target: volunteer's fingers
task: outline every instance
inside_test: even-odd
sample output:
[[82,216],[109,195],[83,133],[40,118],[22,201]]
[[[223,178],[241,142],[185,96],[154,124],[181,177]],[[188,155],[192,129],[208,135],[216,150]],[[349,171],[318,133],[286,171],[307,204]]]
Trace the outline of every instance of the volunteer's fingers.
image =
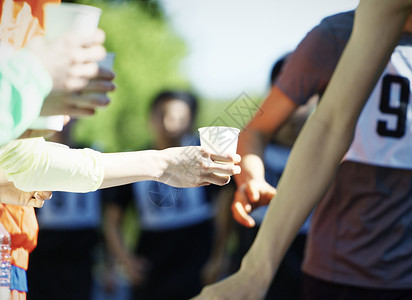
[[83,92],[87,92],[104,93],[110,92],[114,90],[115,89],[115,85],[110,80],[102,79],[94,79],[89,81],[88,85],[84,88]]
[[65,108],[65,113],[75,118],[80,117],[85,117],[90,116],[95,114],[95,109],[93,108],[85,108],[73,106],[69,106]]
[[228,175],[218,175],[211,173],[205,177],[205,181],[203,185],[207,185],[211,183],[217,185],[221,186],[225,185],[230,182],[230,176]]
[[99,71],[97,77],[97,79],[101,79],[112,80],[115,78],[115,75],[113,71],[109,69],[99,66]]
[[69,76],[76,78],[78,77],[85,78],[89,78],[89,79],[97,77],[99,73],[99,67],[97,63],[95,62],[88,62],[86,63],[80,63],[72,65],[69,70]]
[[69,99],[67,103],[72,106],[74,106],[80,108],[90,109],[94,109],[97,107],[102,107],[107,106],[110,102],[110,100],[108,96],[104,93],[86,93],[80,92],[82,93],[72,94]]
[[235,164],[238,163],[242,160],[241,159],[240,155],[236,154],[216,154],[210,153],[210,159],[214,160],[212,161],[217,161],[235,163]]
[[242,171],[241,170],[240,166],[228,164],[222,164],[211,162],[210,164],[210,168],[209,170],[214,173],[217,173],[225,175],[229,175],[229,176],[238,174]]
[[52,192],[50,191],[43,191],[41,192],[36,192],[34,193],[34,197],[39,200],[50,200],[52,197]]

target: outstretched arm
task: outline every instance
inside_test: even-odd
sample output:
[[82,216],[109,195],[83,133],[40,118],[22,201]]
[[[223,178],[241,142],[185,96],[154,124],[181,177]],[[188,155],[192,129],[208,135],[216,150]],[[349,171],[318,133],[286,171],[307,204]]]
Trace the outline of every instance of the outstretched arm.
[[295,144],[284,173],[279,184],[276,197],[272,200],[267,214],[256,239],[250,250],[243,260],[240,271],[226,280],[205,289],[197,299],[257,299],[264,296],[278,265],[296,233],[311,210],[324,193],[334,174],[336,168],[350,144],[358,116],[373,87],[386,64],[412,8],[412,1],[396,0],[392,1],[380,0],[361,0],[356,12],[353,32],[318,108],[305,125]]
[[[170,148],[158,151],[153,150],[117,153],[102,153],[89,149],[73,149],[61,144],[47,142],[42,138],[33,138],[13,141],[0,149],[0,169],[7,175],[7,179],[13,182],[16,187],[24,191],[51,191],[88,192],[101,188],[105,188],[145,180],[155,180],[176,187],[193,187],[211,184],[223,185],[229,182],[231,176],[240,172],[240,166],[217,164],[214,160],[238,163],[240,159],[239,155],[217,155],[206,152],[201,147],[195,146]],[[225,175],[215,175],[219,173]]]
[[[224,165],[215,163],[214,161],[225,161],[238,163],[241,158],[237,155],[217,155],[206,152],[198,146],[189,146],[187,147],[181,147],[169,148],[162,150],[151,150],[130,152],[112,153],[103,153],[102,156],[104,164],[104,178],[102,183],[99,188],[111,187],[144,180],[155,180],[176,187],[196,187],[210,184],[223,185],[229,182],[231,175],[240,173],[240,166]],[[220,173],[226,175],[220,176],[214,173]]]

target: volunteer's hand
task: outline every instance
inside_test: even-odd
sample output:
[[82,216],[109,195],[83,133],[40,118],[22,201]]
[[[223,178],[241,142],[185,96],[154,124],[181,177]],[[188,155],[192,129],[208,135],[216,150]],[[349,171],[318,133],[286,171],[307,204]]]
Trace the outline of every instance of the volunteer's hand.
[[[169,148],[162,151],[164,159],[167,163],[164,173],[158,179],[159,181],[172,186],[179,187],[195,187],[213,184],[222,186],[228,183],[231,175],[239,174],[241,170],[237,164],[239,163],[241,158],[238,154],[224,154],[220,155],[210,153],[198,146],[189,146],[185,147],[181,147]],[[232,163],[235,165],[228,165],[216,163],[215,161]]]
[[50,200],[53,192],[25,192],[20,190],[16,188],[12,182],[8,182],[0,184],[0,202],[5,204],[20,205],[38,207],[42,207],[45,200]]
[[108,105],[110,101],[106,94],[116,88],[112,82],[114,75],[112,71],[99,67],[98,62],[104,58],[106,53],[103,43],[105,39],[104,31],[98,29],[94,35],[85,37],[80,36],[72,33],[68,33],[60,38],[52,41],[48,41],[43,37],[38,37],[32,40],[26,48],[36,55],[43,64],[53,80],[53,88],[51,93],[45,100],[42,108],[41,115],[69,115],[75,117],[94,114],[96,108]]

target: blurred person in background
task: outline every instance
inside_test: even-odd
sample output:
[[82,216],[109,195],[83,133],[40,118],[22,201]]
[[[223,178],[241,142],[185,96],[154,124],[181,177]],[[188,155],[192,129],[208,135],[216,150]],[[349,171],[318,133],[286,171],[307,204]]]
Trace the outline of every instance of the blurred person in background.
[[[123,265],[134,288],[134,294],[133,299],[158,300],[165,299],[170,300],[187,299],[197,294],[202,289],[201,276],[201,270],[209,256],[212,243],[214,210],[213,201],[213,191],[210,187],[204,187],[184,189],[174,188],[155,181],[147,181],[110,189],[112,194],[106,193],[105,196],[111,196],[106,200],[107,204],[105,211],[105,234],[108,246]],[[159,93],[152,102],[150,112],[150,118],[154,133],[154,144],[149,148],[162,149],[179,146],[198,144],[198,138],[194,136],[192,132],[198,105],[196,98],[190,93],[172,90]],[[133,202],[136,209],[139,226],[139,238],[135,248],[132,253],[126,248],[121,227],[126,206],[129,202]]]

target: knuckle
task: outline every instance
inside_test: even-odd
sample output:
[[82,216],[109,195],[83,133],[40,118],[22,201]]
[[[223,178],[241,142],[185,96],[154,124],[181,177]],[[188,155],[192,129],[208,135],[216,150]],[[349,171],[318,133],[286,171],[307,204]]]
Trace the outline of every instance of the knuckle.
[[90,77],[94,78],[98,76],[99,72],[99,65],[96,63],[90,63]]
[[66,80],[63,84],[63,87],[65,91],[71,92],[76,90],[75,86],[72,79],[70,79]]
[[201,148],[200,151],[200,155],[205,158],[209,158],[210,157],[210,153],[206,150],[203,148]]
[[201,170],[204,171],[208,171],[210,168],[210,163],[206,162],[208,161],[201,160],[199,164]]

